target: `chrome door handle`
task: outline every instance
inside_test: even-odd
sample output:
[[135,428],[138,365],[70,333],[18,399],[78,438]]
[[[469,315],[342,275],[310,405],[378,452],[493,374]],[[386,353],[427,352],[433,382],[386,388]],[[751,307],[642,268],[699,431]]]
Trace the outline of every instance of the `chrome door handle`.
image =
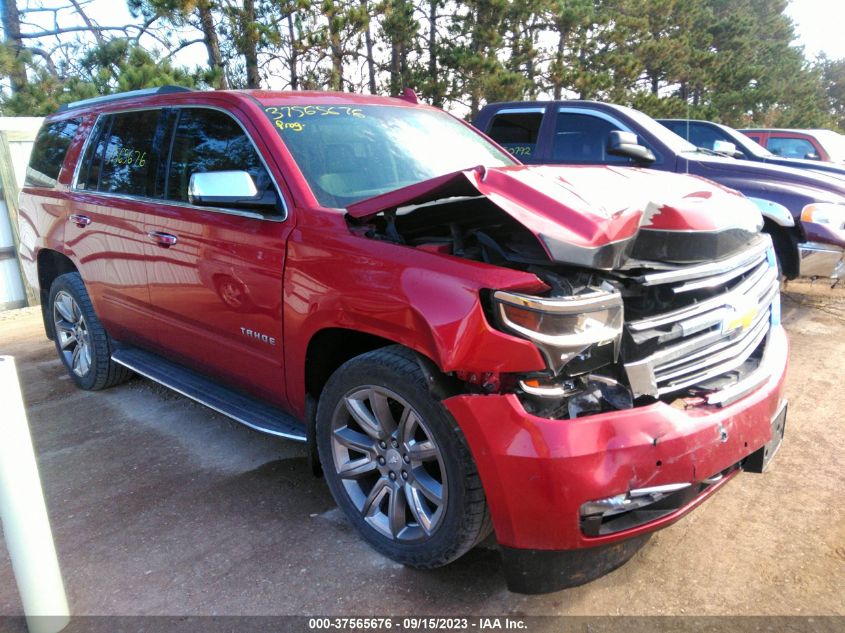
[[176,244],[178,240],[177,236],[163,232],[156,231],[148,232],[148,236],[160,246],[166,248]]
[[88,216],[79,214],[73,214],[69,216],[68,220],[73,223],[77,225],[78,227],[83,228],[91,224],[92,220]]

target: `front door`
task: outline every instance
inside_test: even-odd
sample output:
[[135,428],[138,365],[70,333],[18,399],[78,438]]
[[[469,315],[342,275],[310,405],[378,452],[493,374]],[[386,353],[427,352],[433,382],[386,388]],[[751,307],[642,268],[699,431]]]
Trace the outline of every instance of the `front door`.
[[[165,170],[163,200],[148,216],[145,231],[149,237],[147,255],[150,298],[158,327],[158,343],[161,353],[282,406],[285,402],[283,373],[282,324],[282,282],[286,240],[291,224],[285,220],[282,198],[257,150],[245,130],[230,114],[211,108],[185,107],[175,109],[168,165]],[[259,191],[272,189],[279,200],[274,210],[210,208],[190,204],[187,191],[192,173],[230,171],[248,171]]]

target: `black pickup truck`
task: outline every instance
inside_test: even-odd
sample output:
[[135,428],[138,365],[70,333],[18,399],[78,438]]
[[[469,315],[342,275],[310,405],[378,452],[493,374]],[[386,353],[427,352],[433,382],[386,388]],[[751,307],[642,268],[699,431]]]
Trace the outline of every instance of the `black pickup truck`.
[[476,127],[490,136],[522,162],[540,164],[577,164],[635,166],[700,176],[739,191],[756,202],[765,220],[765,230],[772,236],[782,273],[787,279],[800,276],[840,278],[845,272],[845,181],[811,171],[736,160],[711,151],[698,148],[643,113],[627,107],[591,101],[498,102],[484,107],[473,122]]

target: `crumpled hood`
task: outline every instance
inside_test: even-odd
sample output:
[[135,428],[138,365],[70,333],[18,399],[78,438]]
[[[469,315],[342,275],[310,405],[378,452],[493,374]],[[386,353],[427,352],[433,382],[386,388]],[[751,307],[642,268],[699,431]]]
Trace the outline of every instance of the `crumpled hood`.
[[589,267],[608,269],[620,266],[629,258],[680,263],[703,261],[726,256],[744,247],[762,227],[762,219],[755,205],[738,193],[702,178],[628,167],[582,166],[536,166],[520,165],[496,168],[477,168],[451,173],[356,203],[346,210],[351,217],[362,219],[384,212],[451,198],[483,196],[528,229],[538,238],[552,261]]

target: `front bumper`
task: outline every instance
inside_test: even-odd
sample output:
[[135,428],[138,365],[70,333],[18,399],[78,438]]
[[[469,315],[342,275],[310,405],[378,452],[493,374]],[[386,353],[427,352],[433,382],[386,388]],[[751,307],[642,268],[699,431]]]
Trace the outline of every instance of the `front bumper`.
[[799,276],[804,277],[822,277],[834,279],[839,279],[845,272],[845,263],[843,263],[843,249],[825,244],[814,242],[806,242],[798,245],[799,259]]
[[[710,406],[682,409],[662,403],[571,420],[552,420],[528,414],[515,395],[459,395],[443,401],[463,431],[475,459],[486,494],[498,541],[508,553],[512,550],[553,551],[598,548],[615,551],[627,559],[637,548],[609,547],[626,540],[642,536],[673,523],[726,483],[734,473],[729,470],[771,440],[771,421],[779,409],[787,362],[788,344],[781,325],[771,329],[767,353],[770,374],[757,390],[726,406]],[[731,474],[704,488],[701,493],[680,508],[653,521],[610,534],[587,536],[581,528],[579,509],[586,502],[638,489],[680,482],[699,484],[723,471]]]

